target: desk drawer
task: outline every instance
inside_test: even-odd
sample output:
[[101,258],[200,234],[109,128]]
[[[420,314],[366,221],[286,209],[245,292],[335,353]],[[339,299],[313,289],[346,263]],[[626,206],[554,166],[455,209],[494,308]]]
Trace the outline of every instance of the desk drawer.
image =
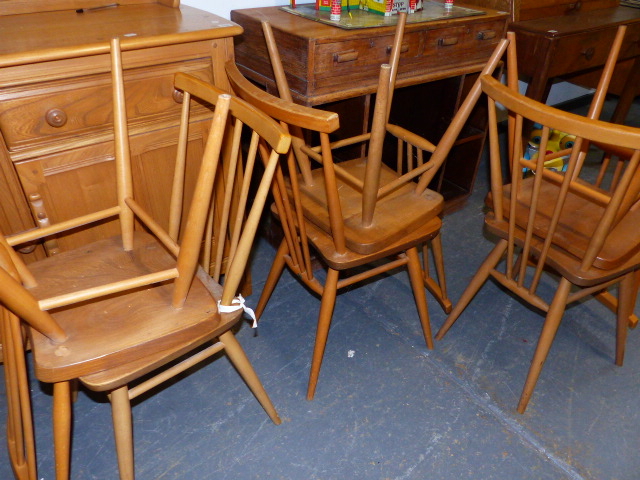
[[[433,70],[454,64],[488,58],[490,52],[503,35],[504,21],[481,22],[464,25],[405,33],[403,40],[403,45],[398,74],[413,73],[417,69],[428,69]],[[337,85],[351,85],[376,83],[378,77],[380,65],[388,61],[394,35],[389,35],[365,39],[361,39],[316,45],[313,79],[310,89],[314,94],[318,94]]]
[[[80,137],[106,133],[111,130],[113,106],[110,75],[106,73],[72,79],[38,83],[25,87],[9,88],[0,92],[0,98],[5,98],[0,103],[0,129],[10,152],[36,147],[40,147],[44,144],[62,142],[55,148],[63,149],[68,147],[66,141],[74,142]],[[165,65],[125,71],[125,90],[127,98],[127,110],[130,124],[143,124],[169,118],[179,118],[180,106],[174,98],[173,78],[176,71],[186,71],[208,81],[212,81],[210,62],[198,60],[191,62]]]
[[[356,73],[358,69],[371,67],[376,68],[389,60],[393,41],[393,35],[377,37],[318,45],[316,52],[315,74],[319,76],[325,75],[330,76],[345,74]],[[400,57],[414,57],[419,55],[421,51],[421,36],[418,32],[404,35]]]
[[[602,66],[606,62],[617,31],[615,27],[598,30],[558,38],[553,51],[553,58],[563,61],[552,61],[548,77],[558,76],[570,72],[582,71]],[[627,31],[619,57],[620,60],[640,55],[640,24],[636,23],[628,26]]]

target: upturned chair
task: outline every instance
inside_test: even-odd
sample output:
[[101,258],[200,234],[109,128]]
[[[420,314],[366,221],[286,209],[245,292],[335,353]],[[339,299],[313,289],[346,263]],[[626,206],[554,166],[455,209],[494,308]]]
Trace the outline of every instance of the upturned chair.
[[[284,234],[256,309],[256,315],[260,317],[286,264],[311,290],[322,296],[307,395],[308,400],[314,396],[335,303],[337,290],[399,267],[407,267],[427,347],[433,346],[418,247],[430,240],[441,258],[440,232],[443,197],[427,187],[464,124],[464,120],[480,95],[480,83],[475,85],[438,147],[401,128],[387,123],[392,66],[382,65],[371,133],[331,143],[328,136],[340,126],[338,116],[332,113],[304,107],[273,96],[257,88],[243,77],[233,62],[226,64],[227,74],[233,89],[239,96],[289,127],[312,133],[320,137],[320,147],[310,147],[299,137],[293,140],[298,149],[289,153],[286,167],[276,173],[273,191],[275,200],[273,209],[283,226]],[[382,163],[382,143],[387,132],[418,149],[431,149],[433,153],[428,161],[408,174],[400,175]],[[333,151],[342,146],[368,142],[368,156],[338,163],[334,161]],[[328,269],[324,285],[314,274],[311,259],[311,248]],[[492,73],[507,45],[503,40],[486,67],[484,73]],[[359,272],[340,279],[340,273],[357,268]],[[317,161],[322,167],[311,169],[311,161]]]
[[[231,329],[240,322],[245,303],[237,292],[280,153],[288,152],[291,138],[276,122],[243,101],[182,72],[175,76],[175,87],[184,93],[178,146],[169,233],[141,208],[133,196],[120,42],[115,38],[111,43],[111,70],[113,90],[115,153],[114,167],[117,178],[117,203],[105,210],[50,226],[0,238],[0,299],[9,413],[7,427],[10,458],[17,478],[36,479],[33,434],[24,353],[23,325],[30,339],[36,376],[40,381],[53,384],[53,423],[57,479],[69,478],[73,382],[79,380],[86,388],[107,393],[111,403],[120,478],[134,478],[132,423],[130,401],[218,352],[225,352],[275,424],[281,423],[277,413]],[[119,218],[121,234],[26,265],[12,247],[53,235],[59,235],[112,218]],[[186,148],[202,149],[202,162],[192,195],[182,192]],[[216,267],[212,277],[197,266],[207,222],[214,235],[213,257]],[[265,153],[261,177],[254,170],[259,141]],[[214,109],[212,120],[193,107],[197,103]],[[244,131],[250,139],[249,152],[243,155],[240,140]],[[181,203],[184,196],[189,204],[186,221],[180,221]],[[247,203],[251,177],[257,182],[250,207]]]
[[[415,134],[410,141],[405,141],[403,137],[410,132],[397,126],[388,124],[397,74],[403,43],[403,39],[407,13],[400,13],[397,17],[397,22],[389,54],[389,71],[381,74],[380,81],[387,82],[377,94],[379,97],[386,95],[386,105],[383,97],[373,117],[377,119],[370,130],[369,107],[372,94],[367,95],[362,124],[364,135],[344,139],[333,147],[339,151],[351,146],[360,144],[362,158],[367,157],[367,149],[371,146],[375,147],[368,154],[368,156],[382,161],[384,138],[386,134],[383,128],[397,129],[394,135],[398,142],[396,164],[398,174],[403,174],[399,166],[406,160],[408,166],[414,164],[422,167],[424,155],[433,152],[436,146]],[[423,245],[423,268],[422,273],[425,286],[432,294],[446,312],[451,311],[451,302],[447,295],[444,264],[440,234],[436,236]],[[284,69],[271,25],[266,21],[262,21],[262,28],[279,96],[289,102],[293,101]],[[298,125],[288,125],[291,130],[294,153],[302,164],[308,164],[309,158],[302,150],[304,135],[303,130]],[[432,247],[436,270],[436,278],[431,276],[429,266],[429,246]],[[350,175],[349,169],[353,167],[348,162],[337,167],[336,173]],[[471,110],[472,105],[465,117],[459,119],[463,124]],[[314,173],[321,178],[321,169]]]
[[[489,125],[491,176],[490,210],[485,217],[485,225],[488,231],[497,236],[498,243],[486,258],[435,337],[441,339],[457,319],[487,279],[492,277],[508,290],[547,314],[517,408],[520,413],[525,412],[567,305],[591,294],[598,294],[614,284],[618,286],[615,364],[622,366],[629,320],[635,301],[635,277],[640,265],[640,233],[637,228],[639,211],[637,207],[640,193],[640,129],[599,121],[599,100],[593,105],[588,118],[561,111],[534,101],[518,93],[516,85],[506,86],[487,76],[482,76],[481,81],[489,102]],[[605,144],[627,149],[632,153],[625,169],[611,189],[605,190],[593,183],[583,163],[591,144]],[[568,156],[566,173],[562,174],[542,167],[553,156],[544,154],[550,133],[554,129],[576,135],[574,147],[552,155]],[[540,123],[543,131],[540,153],[535,161],[523,159],[523,123]],[[496,104],[502,105],[508,112],[511,125],[505,159],[501,157]],[[552,299],[545,299],[537,292],[545,271],[553,272],[560,278]],[[510,168],[511,183],[505,185],[501,167],[507,162]],[[524,168],[536,173],[523,179]],[[508,47],[514,51],[508,58],[515,58],[515,41]],[[596,92],[604,95],[606,85]]]

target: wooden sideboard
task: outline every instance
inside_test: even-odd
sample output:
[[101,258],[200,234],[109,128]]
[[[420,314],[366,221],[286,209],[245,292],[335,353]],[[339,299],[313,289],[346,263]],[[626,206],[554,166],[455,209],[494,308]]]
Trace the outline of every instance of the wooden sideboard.
[[[340,136],[349,136],[362,131],[362,118],[370,114],[369,97],[376,89],[380,65],[388,60],[395,28],[393,24],[372,28],[344,29],[296,16],[277,7],[232,10],[230,19],[243,27],[244,33],[235,39],[236,62],[243,74],[277,95],[273,74],[261,26],[261,20],[268,20],[271,24],[294,100],[299,103],[323,108],[339,113],[341,121]],[[506,30],[508,13],[481,8],[483,15],[406,24],[396,86],[390,120],[424,136],[434,143],[438,141],[474,79],[481,70]],[[472,116],[451,153],[434,188],[438,189],[446,199],[446,208],[449,212],[462,204],[472,190],[485,138],[486,115],[477,114]],[[455,3],[461,6],[476,7]]]
[[[76,10],[78,2],[69,0],[33,1],[4,0],[0,4],[0,155],[0,229],[8,234],[112,205],[114,200],[109,193],[115,175],[111,127],[112,115],[109,69],[109,40],[115,36],[121,37],[134,173],[134,187],[145,205],[160,222],[166,224],[168,217],[168,193],[174,156],[181,97],[173,88],[173,75],[178,71],[189,72],[227,89],[224,62],[233,58],[233,37],[242,33],[242,28],[226,19],[186,6],[180,6],[178,1],[123,0],[118,5],[86,0],[84,9]],[[24,250],[27,260],[91,241],[86,232],[79,230],[32,250]],[[189,161],[196,159],[201,152],[204,128],[193,128],[189,140],[193,145]],[[112,222],[104,224],[101,236],[115,232],[117,225]],[[74,50],[93,54],[80,59],[74,57]],[[211,114],[203,106],[199,122]],[[26,11],[29,7],[47,11]]]

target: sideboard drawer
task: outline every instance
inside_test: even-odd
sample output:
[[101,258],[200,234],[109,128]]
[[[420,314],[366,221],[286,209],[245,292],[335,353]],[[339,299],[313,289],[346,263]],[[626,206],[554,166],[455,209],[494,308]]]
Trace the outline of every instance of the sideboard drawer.
[[[110,132],[113,112],[110,74],[105,73],[78,78],[71,82],[60,80],[30,85],[26,91],[20,87],[4,89],[1,93],[6,100],[0,102],[0,129],[10,152],[15,152],[49,143],[56,144],[58,149],[62,149],[66,141],[76,141],[82,137]],[[203,59],[178,64],[174,63],[164,65],[125,71],[125,86],[129,123],[138,124],[168,118],[179,118],[180,105],[174,95],[173,79],[176,71],[187,71],[207,81],[212,82],[210,61]]]

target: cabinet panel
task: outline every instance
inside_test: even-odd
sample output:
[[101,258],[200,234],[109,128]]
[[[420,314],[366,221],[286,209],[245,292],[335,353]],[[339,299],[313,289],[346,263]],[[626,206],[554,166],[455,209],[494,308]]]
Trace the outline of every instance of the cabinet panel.
[[[117,203],[113,185],[115,185],[115,169],[111,144],[105,143],[96,145],[77,149],[73,151],[54,154],[16,164],[16,169],[34,218],[38,218],[45,225],[113,206]],[[59,237],[57,242],[51,241],[45,244],[49,254],[56,254],[60,249],[67,249],[118,233],[118,224],[114,221],[105,223],[96,229],[75,231]]]
[[[17,163],[16,170],[34,216],[53,223],[114,206],[116,202],[115,187],[115,165],[111,141],[97,144]],[[153,217],[164,227],[168,226],[169,197],[175,159],[178,128],[172,127],[160,131],[133,136],[131,142],[134,195]],[[104,222],[100,227],[87,230],[79,229],[70,233],[59,235],[56,240],[46,245],[49,253],[74,248],[95,240],[118,233],[119,226],[116,220]],[[205,122],[201,121],[192,125],[189,139],[187,176],[185,180],[185,192],[192,191],[203,150]]]

